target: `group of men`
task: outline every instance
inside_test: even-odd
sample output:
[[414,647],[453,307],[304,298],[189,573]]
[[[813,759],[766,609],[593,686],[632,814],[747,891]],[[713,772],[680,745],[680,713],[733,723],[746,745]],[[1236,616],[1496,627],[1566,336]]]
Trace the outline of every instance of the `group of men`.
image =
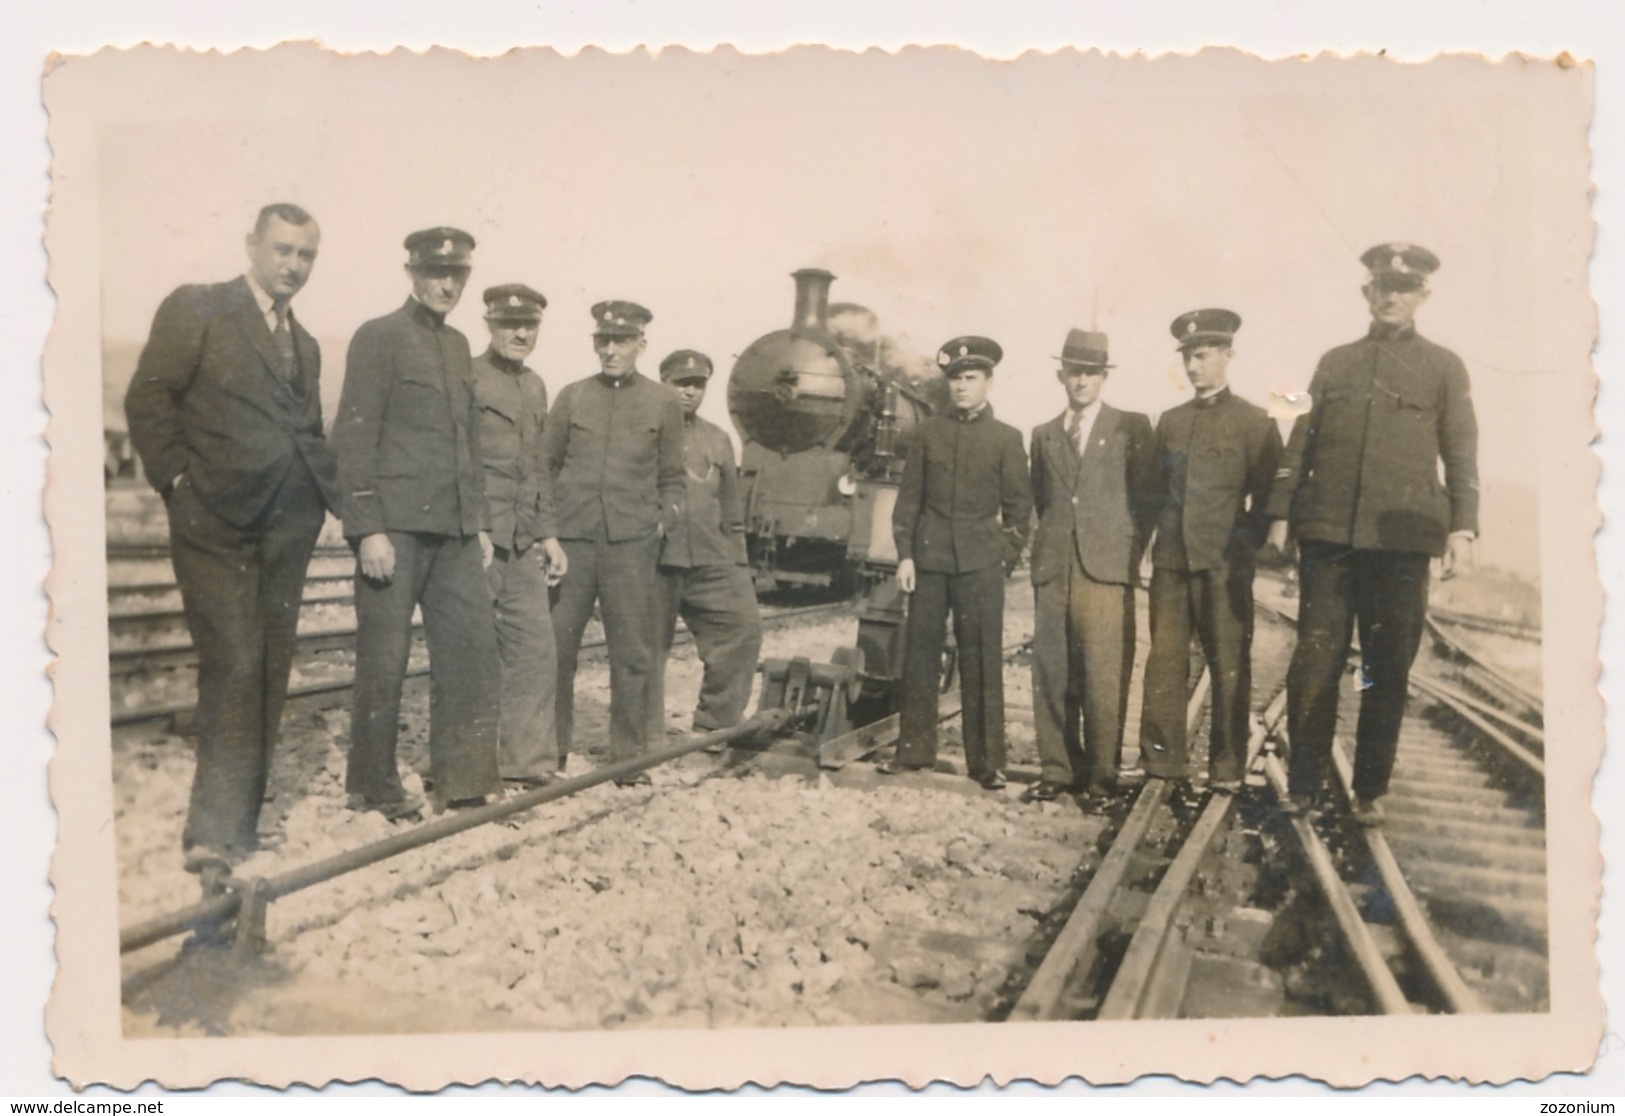
[[[899,747],[883,773],[932,767],[936,753],[936,699],[946,624],[951,614],[958,651],[967,773],[990,791],[1006,787],[1002,654],[1003,579],[1020,559],[1036,509],[1031,568],[1035,597],[1033,685],[1040,778],[1022,797],[1043,802],[1074,794],[1087,812],[1107,813],[1126,790],[1154,777],[1190,786],[1186,720],[1193,638],[1200,646],[1211,681],[1208,787],[1232,795],[1243,788],[1250,734],[1254,563],[1261,552],[1285,553],[1295,533],[1300,575],[1298,638],[1288,675],[1289,813],[1301,816],[1324,806],[1342,677],[1356,628],[1361,655],[1360,710],[1356,729],[1352,813],[1360,824],[1380,826],[1426,608],[1430,560],[1441,557],[1445,577],[1471,566],[1477,529],[1477,427],[1466,369],[1458,356],[1416,334],[1414,318],[1440,260],[1423,247],[1390,243],[1362,254],[1372,323],[1367,336],[1323,356],[1286,445],[1270,413],[1232,393],[1227,378],[1240,316],[1218,308],[1183,313],[1170,325],[1196,396],[1151,422],[1100,400],[1111,365],[1104,333],[1073,329],[1058,359],[1067,409],[1033,431],[1029,456],[1016,429],[993,418],[986,397],[1002,349],[987,337],[957,337],[936,358],[950,386],[952,408],[924,423],[909,451],[893,520],[901,588],[912,596],[906,627]],[[1150,648],[1144,678],[1138,766],[1123,766],[1123,738],[1136,639],[1135,591],[1146,547],[1151,549]]]
[[[183,841],[187,869],[219,878],[258,847],[260,811],[289,682],[306,569],[328,510],[336,514],[355,553],[356,669],[346,784],[349,808],[398,820],[420,818],[426,804],[405,786],[396,757],[402,691],[419,611],[430,660],[429,770],[423,782],[436,810],[484,804],[508,786],[538,788],[564,768],[573,740],[575,667],[587,624],[597,604],[611,660],[609,747],[616,760],[639,756],[664,728],[663,670],[679,614],[694,633],[706,670],[692,728],[703,732],[737,724],[747,702],[762,631],[747,571],[735,463],[728,437],[696,413],[714,368],[704,353],[681,349],[661,363],[662,385],[636,370],[651,312],[630,301],[603,301],[591,309],[599,373],[564,387],[550,412],[544,382],[523,363],[535,346],[547,298],[524,283],[501,284],[483,291],[490,345],[479,357],[446,318],[460,301],[471,272],[475,239],[457,228],[429,228],[405,238],[410,295],[398,310],[361,325],[349,347],[340,404],[330,438],[322,433],[319,348],[290,308],[316,261],[321,232],[309,212],[281,202],[264,207],[247,239],[248,271],[232,282],[180,287],[161,304],[125,400],[132,442],[168,511],[174,567],[198,658],[197,761]],[[646,784],[648,776],[628,771],[619,784]]]
[[[742,718],[761,641],[731,440],[696,413],[714,368],[698,350],[670,353],[657,384],[636,370],[651,312],[618,299],[591,308],[599,373],[565,386],[550,410],[544,383],[527,365],[548,300],[519,282],[484,290],[490,345],[479,357],[446,318],[463,296],[476,244],[466,232],[441,226],[406,238],[407,301],[354,333],[332,438],[322,435],[319,347],[290,309],[319,252],[318,224],[296,205],[263,208],[247,240],[248,272],[229,283],[180,287],[160,305],[125,401],[132,442],[168,510],[174,565],[198,659],[197,762],[183,844],[190,870],[221,873],[252,852],[289,679],[306,567],[329,509],[355,551],[356,675],[346,784],[350,808],[409,820],[426,807],[403,783],[396,755],[402,690],[419,610],[431,662],[428,791],[437,810],[483,803],[510,785],[540,787],[564,767],[574,736],[574,676],[585,629],[596,604],[610,649],[610,754],[635,758],[665,731],[663,670],[679,614],[694,633],[706,671],[693,730],[725,729]],[[1354,785],[1356,819],[1379,825],[1425,613],[1430,559],[1442,556],[1446,574],[1470,564],[1477,527],[1476,423],[1464,364],[1415,332],[1414,319],[1439,260],[1419,246],[1386,243],[1364,254],[1370,333],[1325,355],[1286,445],[1271,416],[1227,387],[1239,316],[1223,309],[1182,313],[1171,326],[1196,396],[1151,422],[1101,401],[1111,364],[1104,333],[1072,329],[1057,360],[1067,409],[1033,431],[1030,449],[986,404],[1001,348],[987,337],[956,337],[937,354],[953,405],[922,425],[908,452],[893,522],[900,586],[909,596],[899,750],[887,773],[935,762],[938,675],[950,615],[958,645],[968,774],[990,790],[1004,787],[1003,586],[1033,536],[1035,722],[1042,777],[1023,797],[1043,802],[1071,794],[1098,813],[1145,777],[1188,780],[1186,712],[1192,639],[1198,641],[1212,677],[1208,786],[1232,794],[1242,787],[1249,737],[1253,567],[1259,548],[1298,545],[1301,595],[1298,641],[1289,673],[1290,812],[1315,810],[1327,779],[1342,674],[1356,627],[1363,667]],[[1151,546],[1150,625],[1138,767],[1123,766],[1123,734],[1136,639],[1135,589],[1145,548]]]

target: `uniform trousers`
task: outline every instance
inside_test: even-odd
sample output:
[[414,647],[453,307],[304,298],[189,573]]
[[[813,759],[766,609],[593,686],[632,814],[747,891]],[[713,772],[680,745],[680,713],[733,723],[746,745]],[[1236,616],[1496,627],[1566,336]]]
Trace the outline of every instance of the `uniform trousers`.
[[656,564],[660,542],[658,531],[638,539],[610,542],[605,528],[600,524],[597,540],[560,540],[568,558],[568,572],[558,588],[552,616],[557,643],[557,736],[561,766],[573,746],[574,682],[581,642],[595,602],[599,605],[610,661],[610,751],[616,760],[642,755],[647,747],[648,717],[648,688],[654,666],[652,617],[655,607]]
[[558,753],[555,702],[557,687],[557,655],[541,548],[534,546],[520,552],[498,546],[486,575],[492,600],[501,670],[499,770],[502,776],[513,778],[550,775],[558,769]]
[[1093,580],[1073,555],[1064,572],[1035,589],[1036,610],[1033,661],[1036,740],[1043,780],[1101,792],[1113,787],[1119,762],[1137,629],[1132,586]]
[[453,802],[495,794],[500,788],[497,762],[501,666],[478,537],[386,531],[395,553],[394,577],[384,584],[357,574],[354,583],[357,621],[355,694],[346,789],[373,804],[387,804],[405,797],[396,761],[402,687],[413,639],[412,615],[420,605],[430,660],[430,774],[438,801]]
[[306,570],[325,515],[322,496],[302,458],[295,457],[279,490],[254,525],[239,529],[207,510],[183,475],[167,501],[173,565],[197,659],[196,764],[182,846],[205,847],[235,858],[249,854],[257,845],[257,825],[288,687]]
[[1236,781],[1243,777],[1249,736],[1251,689],[1250,654],[1253,625],[1253,568],[1249,565],[1229,565],[1198,571],[1155,568],[1149,590],[1151,646],[1145,670],[1140,743],[1140,762],[1149,775],[1175,779],[1188,777],[1187,713],[1190,689],[1190,650],[1193,634],[1200,644],[1210,676],[1210,735],[1208,761],[1209,777],[1215,781]]
[[905,632],[897,762],[908,766],[929,766],[935,762],[937,749],[938,701],[946,626],[951,612],[957,651],[967,774],[975,779],[1006,767],[1003,668],[1004,569],[998,564],[982,570],[954,573],[921,571],[916,574],[916,588],[909,598]]
[[1387,793],[1407,699],[1409,671],[1419,647],[1425,622],[1430,558],[1424,553],[1362,549],[1308,540],[1300,542],[1298,638],[1288,675],[1289,784],[1292,795],[1318,795],[1329,774],[1341,682],[1354,628],[1358,626],[1362,657],[1361,692],[1354,762],[1354,793],[1370,800]]
[[701,733],[732,727],[742,720],[753,686],[762,638],[762,626],[750,570],[745,566],[714,564],[686,568],[660,567],[655,590],[656,597],[653,672],[649,686],[649,740],[655,743],[664,738],[665,710],[664,673],[680,615],[692,634],[703,666],[702,686],[692,721],[693,730]]

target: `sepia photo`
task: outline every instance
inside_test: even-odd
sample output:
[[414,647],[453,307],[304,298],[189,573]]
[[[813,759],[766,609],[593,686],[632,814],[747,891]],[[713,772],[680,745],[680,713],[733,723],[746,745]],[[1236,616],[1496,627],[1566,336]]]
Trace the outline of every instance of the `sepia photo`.
[[46,243],[59,310],[46,353],[50,486],[57,977],[46,1019],[59,1073],[75,1084],[386,1081],[421,1090],[494,1078],[576,1087],[644,1074],[688,1089],[764,1084],[1304,1076],[1344,1086],[1420,1075],[1499,1082],[1585,1068],[1603,1031],[1594,935],[1602,866],[1589,792],[1602,754],[1592,361],[1589,66],[1568,57],[1262,60],[1230,49],[1148,58],[1066,50],[997,61],[951,47],[857,54],[831,50],[344,54],[292,43],[220,56],[152,45],[52,60],[42,80],[54,161]]

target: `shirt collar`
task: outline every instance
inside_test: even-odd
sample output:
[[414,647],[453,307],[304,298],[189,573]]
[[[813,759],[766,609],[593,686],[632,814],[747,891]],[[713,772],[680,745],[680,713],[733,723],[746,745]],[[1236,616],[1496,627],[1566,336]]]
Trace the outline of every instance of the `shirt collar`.
[[1389,341],[1397,341],[1411,339],[1417,334],[1414,321],[1402,327],[1392,327],[1380,322],[1373,321],[1368,332],[1368,337],[1374,340]]
[[1215,407],[1230,397],[1231,391],[1227,385],[1208,396],[1198,396],[1195,401],[1198,407]]
[[1098,396],[1093,402],[1079,410],[1074,410],[1069,404],[1066,414],[1077,414],[1080,422],[1093,422],[1100,412],[1103,402]]
[[419,300],[414,292],[408,295],[407,308],[420,322],[436,327],[443,325],[445,316],[435,311]]
[[991,413],[991,405],[985,401],[973,410],[966,412],[955,408],[951,412],[954,418],[961,422],[969,423],[975,421],[984,415]]
[[484,355],[485,359],[495,368],[510,373],[517,373],[523,371],[525,366],[520,362],[511,360],[496,352],[494,348],[488,347]]
[[[262,315],[268,319],[274,319],[276,299],[262,288],[253,274],[249,272],[244,274],[250,291]],[[285,303],[288,307],[288,311],[291,315],[291,306]]]
[[619,378],[611,377],[601,371],[594,377],[605,386],[613,390],[619,390],[631,386],[633,382],[641,378],[639,372],[634,368]]

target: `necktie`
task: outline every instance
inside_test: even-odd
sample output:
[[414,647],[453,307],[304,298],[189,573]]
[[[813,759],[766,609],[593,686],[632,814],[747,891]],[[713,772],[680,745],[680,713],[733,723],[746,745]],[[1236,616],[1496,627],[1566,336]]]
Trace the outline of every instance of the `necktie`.
[[1064,428],[1075,454],[1081,460],[1084,448],[1081,443],[1082,412],[1074,410],[1069,412],[1064,424]]
[[276,319],[276,327],[273,333],[273,339],[279,359],[280,366],[279,371],[285,381],[292,381],[295,373],[295,351],[288,319],[288,306],[284,303],[279,302],[274,304]]

